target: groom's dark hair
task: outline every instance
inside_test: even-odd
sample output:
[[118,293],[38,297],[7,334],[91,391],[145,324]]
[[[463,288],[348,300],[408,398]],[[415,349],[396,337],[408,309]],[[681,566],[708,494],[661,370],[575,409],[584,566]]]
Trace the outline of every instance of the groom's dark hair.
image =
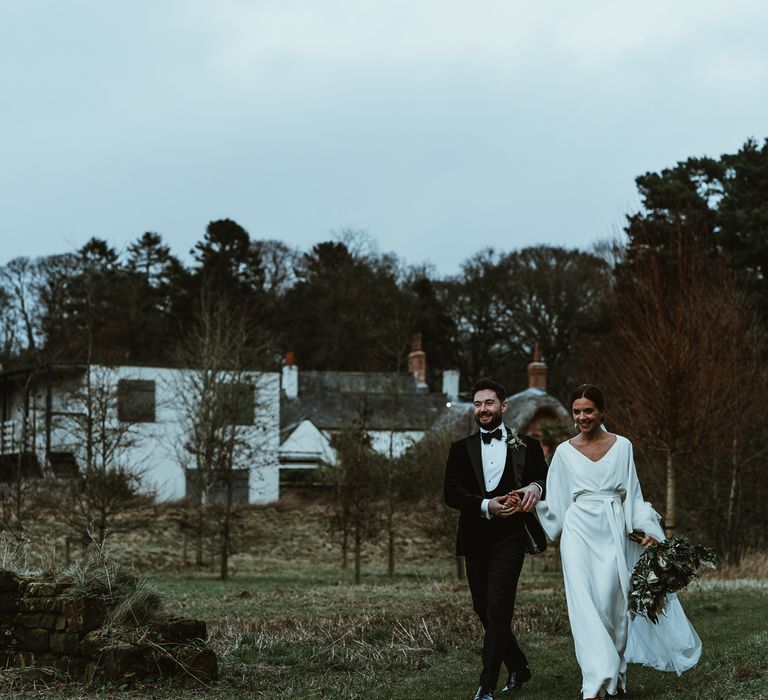
[[495,392],[500,402],[503,403],[506,399],[506,391],[504,386],[500,383],[487,378],[479,378],[474,384],[472,388],[472,395],[473,399],[477,392],[485,390],[491,390]]

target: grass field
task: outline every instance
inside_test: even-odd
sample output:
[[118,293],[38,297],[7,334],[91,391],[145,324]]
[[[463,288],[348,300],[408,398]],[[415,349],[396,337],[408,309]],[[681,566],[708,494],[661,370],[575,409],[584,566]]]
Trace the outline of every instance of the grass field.
[[[292,559],[284,550],[265,547],[261,554],[238,558],[236,575],[224,584],[211,573],[160,567],[144,570],[152,582],[166,596],[168,610],[208,621],[210,643],[220,658],[220,681],[209,686],[164,683],[130,688],[68,686],[21,690],[7,685],[0,695],[11,698],[166,698],[234,700],[249,698],[279,699],[467,700],[473,696],[479,671],[480,628],[471,611],[466,584],[456,580],[448,556],[417,563],[416,556],[405,556],[394,580],[385,576],[378,558],[371,557],[362,585],[354,586],[336,564],[334,551],[302,543]],[[708,579],[690,586],[682,601],[705,646],[701,663],[681,678],[632,665],[628,677],[630,698],[768,698],[768,582]],[[580,675],[573,653],[560,574],[529,562],[520,583],[515,624],[520,641],[530,660],[534,678],[518,696],[527,699],[579,698]]]
[[[264,571],[240,575],[225,585],[206,575],[165,575],[154,582],[167,596],[170,610],[209,620],[210,641],[221,657],[221,680],[208,687],[163,684],[129,689],[106,687],[14,691],[9,697],[92,698],[122,696],[138,698],[205,697],[234,700],[241,698],[299,698],[463,700],[472,696],[478,671],[479,628],[470,611],[466,586],[446,577],[438,568],[430,572],[405,572],[392,581],[372,576],[358,588],[340,579],[335,567],[264,562]],[[768,698],[768,586],[754,582],[705,582],[693,587],[683,599],[687,611],[705,644],[701,664],[681,677],[632,666],[629,671],[631,698]],[[560,580],[555,574],[528,573],[521,583],[516,625],[535,677],[519,696],[530,699],[577,698],[581,680],[572,649]]]
[[[392,699],[419,698],[450,700],[472,697],[478,673],[479,627],[469,609],[466,587],[440,577],[401,577],[394,582],[372,580],[358,588],[339,583],[335,570],[298,572],[294,569],[247,577],[236,586],[223,587],[200,579],[164,579],[163,586],[179,610],[197,615],[215,607],[217,622],[210,631],[225,660],[226,689],[221,697]],[[629,672],[632,698],[707,698],[768,697],[768,588],[748,583],[719,585],[707,582],[685,596],[684,604],[704,641],[705,651],[700,665],[680,678],[633,666]],[[536,678],[524,690],[525,698],[578,698],[580,675],[574,657],[559,577],[539,575],[528,576],[521,585],[516,625]]]

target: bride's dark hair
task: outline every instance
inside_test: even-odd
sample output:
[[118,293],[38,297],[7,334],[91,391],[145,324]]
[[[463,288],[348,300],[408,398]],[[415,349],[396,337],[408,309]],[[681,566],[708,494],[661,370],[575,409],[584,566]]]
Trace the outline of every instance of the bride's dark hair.
[[576,400],[580,398],[586,398],[592,401],[600,411],[604,411],[604,406],[605,404],[603,394],[596,386],[589,384],[583,384],[578,386],[571,395],[569,406],[571,407]]

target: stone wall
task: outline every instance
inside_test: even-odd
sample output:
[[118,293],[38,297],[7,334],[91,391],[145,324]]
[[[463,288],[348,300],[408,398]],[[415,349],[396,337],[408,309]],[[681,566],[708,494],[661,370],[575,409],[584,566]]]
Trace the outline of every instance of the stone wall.
[[105,599],[77,590],[72,583],[53,583],[20,576],[8,571],[0,571],[0,662],[3,667],[36,667],[75,680],[129,682],[133,680],[182,675],[203,681],[217,678],[217,660],[214,652],[205,645],[207,635],[205,622],[181,618],[164,618],[136,627],[117,626],[109,623],[110,611]]

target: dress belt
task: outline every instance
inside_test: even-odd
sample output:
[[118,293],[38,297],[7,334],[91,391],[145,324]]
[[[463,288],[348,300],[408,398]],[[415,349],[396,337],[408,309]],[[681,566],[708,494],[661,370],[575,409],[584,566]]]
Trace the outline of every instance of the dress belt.
[[625,557],[626,536],[624,522],[624,516],[621,503],[625,500],[626,492],[623,488],[612,490],[596,491],[584,490],[576,492],[573,496],[573,501],[584,501],[602,504],[611,531],[619,579],[622,590],[626,598],[629,593],[629,574]]
[[577,491],[573,496],[573,501],[580,499],[585,499],[595,501],[602,501],[606,499],[619,499],[623,502],[626,497],[626,490],[622,488],[617,489],[593,491],[591,490],[585,490]]

